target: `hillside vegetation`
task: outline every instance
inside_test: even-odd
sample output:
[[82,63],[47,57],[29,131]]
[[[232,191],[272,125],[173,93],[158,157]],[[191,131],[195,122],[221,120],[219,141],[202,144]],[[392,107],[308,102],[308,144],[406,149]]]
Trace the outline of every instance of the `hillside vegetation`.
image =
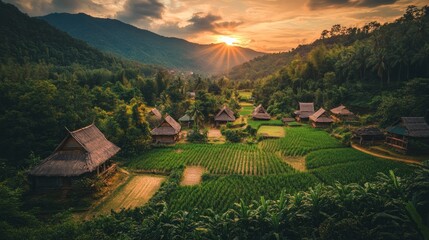
[[71,36],[84,41],[98,49],[119,55],[126,58],[148,64],[153,64],[163,66],[170,69],[175,69],[184,70],[202,73],[215,73],[224,72],[233,66],[243,63],[263,54],[250,49],[233,46],[227,46],[224,44],[211,44],[207,45],[192,43],[182,39],[177,38],[165,37],[146,30],[137,28],[133,26],[114,19],[109,19],[95,18],[85,14],[54,13],[40,18],[53,26],[71,35]]

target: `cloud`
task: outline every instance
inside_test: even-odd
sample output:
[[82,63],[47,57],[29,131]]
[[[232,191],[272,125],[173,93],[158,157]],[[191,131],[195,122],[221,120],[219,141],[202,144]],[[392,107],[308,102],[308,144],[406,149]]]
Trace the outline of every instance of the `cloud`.
[[73,0],[34,0],[30,1],[26,0],[7,0],[7,2],[16,5],[20,9],[25,12],[33,16],[41,15],[45,15],[54,12],[65,12],[72,13],[85,12],[98,13],[105,11],[104,5],[96,3],[91,0],[81,0],[77,1]]
[[180,36],[186,36],[192,34],[196,34],[203,33],[207,32],[216,34],[220,34],[226,31],[233,31],[237,27],[244,23],[240,21],[223,21],[221,16],[210,13],[205,14],[202,12],[196,12],[187,22],[188,24],[182,27],[180,26],[179,22],[168,22],[164,24],[159,27],[158,32],[162,34]]
[[150,23],[154,19],[162,19],[162,15],[165,11],[165,7],[163,3],[162,3],[157,0],[127,0],[123,7],[124,9],[116,14],[117,18],[126,22],[133,23],[143,22]]
[[339,7],[369,7],[369,8],[378,6],[385,5],[393,4],[399,0],[309,0],[308,5],[309,8],[313,10],[316,9],[328,8]]

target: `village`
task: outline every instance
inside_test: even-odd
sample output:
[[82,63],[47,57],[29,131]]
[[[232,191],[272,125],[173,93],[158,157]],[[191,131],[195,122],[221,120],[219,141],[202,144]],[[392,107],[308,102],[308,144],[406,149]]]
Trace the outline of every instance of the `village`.
[[[263,157],[258,154],[251,158],[241,158],[256,149],[240,151],[227,157],[221,152],[228,152],[237,146],[250,144],[245,142],[249,138],[254,139],[257,146],[264,152],[273,152],[273,161],[280,161],[292,171],[303,172],[311,171],[307,158],[314,150],[334,147],[353,152],[364,159],[369,158],[383,159],[398,164],[419,164],[424,157],[412,154],[413,146],[409,145],[417,140],[426,141],[429,137],[429,126],[423,117],[403,117],[386,129],[381,129],[374,126],[361,126],[358,116],[343,105],[327,110],[321,107],[317,111],[313,102],[299,102],[297,108],[292,117],[273,118],[261,104],[254,105],[249,101],[242,101],[239,114],[235,113],[225,104],[214,115],[213,119],[199,123],[201,128],[196,128],[197,123],[193,120],[199,117],[188,112],[177,121],[167,113],[163,114],[156,108],[149,108],[146,116],[152,124],[151,135],[154,148],[138,160],[116,160],[115,156],[121,149],[109,141],[94,123],[80,129],[68,132],[67,136],[47,158],[28,172],[32,188],[35,193],[75,191],[72,183],[84,178],[96,178],[100,181],[111,182],[102,198],[92,204],[85,212],[84,217],[101,214],[142,206],[155,195],[164,182],[168,181],[167,175],[178,167],[183,170],[179,184],[184,188],[198,186],[204,183],[204,176],[208,174],[221,175],[235,174],[250,175],[270,174],[270,171],[263,173],[271,163],[267,162],[263,167],[256,164]],[[292,152],[293,148],[290,144],[280,144],[276,150],[264,146],[275,141],[300,141],[300,147],[306,146],[306,135],[316,134],[320,135],[309,149],[300,153]],[[342,145],[332,128],[334,124],[338,128],[347,127],[353,133],[349,143]],[[189,132],[201,130],[207,133],[208,143],[189,143],[186,138]],[[253,127],[254,136],[247,134],[244,139],[234,141],[225,136],[225,130],[246,132]],[[166,150],[172,153],[151,157],[153,152]],[[220,149],[220,155],[214,156],[210,152],[217,152],[216,147]],[[347,161],[347,154],[343,159],[339,156],[339,162]],[[304,142],[296,139],[296,134],[300,134],[299,139],[304,138]],[[195,154],[200,148],[207,150]],[[198,155],[198,159],[191,159],[194,154]],[[277,172],[286,170],[275,170],[271,174]],[[162,166],[168,162],[168,166]]]

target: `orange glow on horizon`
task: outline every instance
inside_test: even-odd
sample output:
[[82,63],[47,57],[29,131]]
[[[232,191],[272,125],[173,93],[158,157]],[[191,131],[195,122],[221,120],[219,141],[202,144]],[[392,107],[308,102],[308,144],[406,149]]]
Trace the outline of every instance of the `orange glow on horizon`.
[[224,43],[229,46],[231,46],[239,43],[238,39],[236,38],[235,38],[228,36],[220,36],[219,38],[218,36],[218,41]]

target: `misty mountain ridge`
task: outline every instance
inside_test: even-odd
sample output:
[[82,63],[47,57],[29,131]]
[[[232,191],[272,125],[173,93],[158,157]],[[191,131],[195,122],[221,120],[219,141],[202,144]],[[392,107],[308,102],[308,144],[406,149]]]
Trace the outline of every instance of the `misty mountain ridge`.
[[172,69],[184,70],[209,73],[220,73],[225,72],[234,66],[241,64],[264,54],[251,49],[234,46],[228,46],[222,43],[216,44],[200,44],[189,42],[183,39],[172,37],[165,37],[144,29],[138,28],[115,19],[96,18],[83,13],[74,14],[66,13],[54,13],[39,18],[43,19],[53,26],[69,34],[73,37],[84,41],[98,49],[116,54],[129,59],[139,61],[143,63],[160,65]]

